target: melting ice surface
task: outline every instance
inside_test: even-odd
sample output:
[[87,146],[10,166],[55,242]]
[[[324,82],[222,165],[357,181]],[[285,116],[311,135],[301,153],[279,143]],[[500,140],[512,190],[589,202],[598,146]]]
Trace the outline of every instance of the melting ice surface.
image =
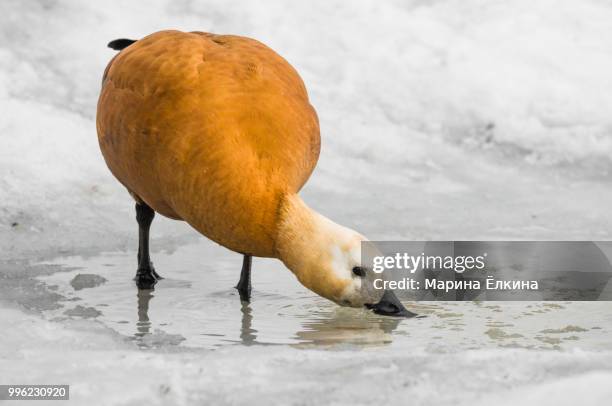
[[[611,116],[611,6],[603,1],[529,2],[485,1],[330,1],[294,3],[288,8],[285,2],[182,2],[160,0],[127,7],[99,2],[1,2],[0,88],[3,116],[0,173],[0,240],[10,269],[0,275],[0,383],[70,383],[72,404],[102,405],[269,404],[403,404],[422,405],[609,404],[612,397],[611,307],[609,303],[407,303],[408,308],[428,318],[397,321],[359,310],[340,308],[306,291],[278,261],[255,260],[253,272],[254,294],[252,304],[242,307],[233,288],[238,278],[241,258],[204,241],[152,257],[164,279],[153,292],[138,294],[131,279],[135,271],[135,252],[108,252],[96,257],[55,258],[34,285],[28,268],[11,270],[23,247],[78,252],[127,246],[126,235],[134,235],[133,213],[124,190],[112,179],[99,155],[94,118],[101,73],[114,53],[104,47],[109,40],[123,36],[138,38],[162,28],[236,33],[260,39],[285,56],[301,73],[320,116],[324,145],[318,168],[304,191],[308,202],[342,224],[351,226],[373,239],[398,240],[521,239],[610,240]],[[25,300],[42,314],[16,310],[12,302]],[[153,237],[176,236],[177,228],[161,230],[156,219]]]
[[241,257],[202,239],[199,243],[184,246],[171,253],[158,252],[153,255],[156,268],[163,277],[153,290],[138,290],[132,280],[137,262],[133,252],[111,253],[89,258],[75,257],[60,258],[51,263],[63,266],[63,271],[38,278],[65,299],[60,301],[61,307],[44,312],[47,319],[94,319],[145,348],[176,346],[211,349],[231,345],[277,344],[318,345],[346,344],[351,346],[386,345],[408,349],[419,347],[435,350],[498,347],[565,349],[573,348],[612,349],[612,315],[608,303],[550,302],[432,302],[408,303],[409,309],[428,317],[409,320],[402,320],[374,315],[367,310],[342,308],[307,291],[279,261],[256,258],[253,267],[253,296],[250,304],[241,302],[234,287],[239,276]]
[[[38,383],[65,382],[71,384],[71,402],[93,405],[284,404],[334,404],[371,405],[388,398],[390,404],[404,404],[407,398],[415,405],[565,404],[605,404],[612,395],[612,342],[612,313],[609,302],[433,302],[405,303],[409,309],[428,317],[404,320],[377,316],[365,310],[341,308],[305,290],[284,266],[277,261],[257,259],[253,267],[254,294],[250,305],[241,304],[233,287],[238,279],[241,257],[203,240],[168,253],[154,252],[156,270],[165,277],[152,292],[138,292],[132,280],[136,268],[135,252],[106,253],[95,257],[64,257],[39,265],[58,271],[35,278],[55,295],[56,304],[46,303],[41,314],[25,314],[10,307],[2,309],[0,344],[0,378],[3,382]],[[20,297],[29,293],[19,290]]]
[[[137,290],[133,281],[135,261],[133,252],[108,254],[91,258],[71,257],[57,259],[54,263],[66,266],[70,270],[39,278],[67,299],[61,308],[47,312],[46,316],[51,318],[60,317],[95,318],[112,329],[146,347],[170,345],[211,348],[235,344],[284,344],[381,343],[391,341],[391,333],[400,323],[396,320],[376,316],[364,310],[344,309],[315,295],[302,287],[294,276],[277,260],[256,258],[253,267],[253,294],[251,303],[241,302],[234,287],[240,272],[241,256],[213,246],[209,241],[184,246],[172,253],[154,253],[154,262],[157,270],[164,277],[153,290]],[[88,288],[81,288],[80,281],[93,281]],[[79,284],[75,289],[75,279]]]

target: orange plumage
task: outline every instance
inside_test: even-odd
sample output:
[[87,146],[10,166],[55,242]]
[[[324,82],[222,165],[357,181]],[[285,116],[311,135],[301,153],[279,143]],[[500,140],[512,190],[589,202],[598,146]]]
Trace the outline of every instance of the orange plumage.
[[244,37],[196,32],[162,31],[143,38],[121,52],[109,63],[104,76],[97,114],[97,128],[101,150],[108,166],[114,175],[134,196],[165,216],[186,221],[205,236],[234,251],[257,256],[278,257],[275,241],[283,199],[299,191],[314,169],[319,155],[320,141],[318,120],[301,78],[286,60],[258,41]]
[[116,49],[123,49],[108,65],[104,74],[97,114],[97,127],[100,146],[108,167],[139,203],[136,209],[139,228],[139,266],[136,276],[137,286],[151,287],[159,277],[149,260],[148,231],[155,212],[187,222],[204,235],[229,249],[245,254],[238,288],[241,297],[250,298],[250,256],[275,257],[281,260],[307,288],[341,305],[358,306],[376,302],[384,295],[365,281],[361,267],[361,234],[337,224],[309,208],[297,194],[312,172],[318,159],[320,144],[318,120],[300,76],[284,59],[260,42],[244,37],[196,32],[162,31],[138,40],[115,40],[108,45]]

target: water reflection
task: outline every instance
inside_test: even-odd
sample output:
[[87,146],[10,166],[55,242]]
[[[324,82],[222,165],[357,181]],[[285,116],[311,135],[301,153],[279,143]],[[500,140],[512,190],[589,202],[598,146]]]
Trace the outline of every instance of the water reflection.
[[152,298],[154,297],[152,289],[139,289],[137,295],[137,308],[138,320],[136,323],[136,328],[137,332],[133,335],[137,338],[141,338],[148,334],[150,334],[151,324],[148,313],[149,309],[149,304]]
[[304,344],[325,345],[342,344],[365,345],[378,345],[391,343],[393,339],[392,333],[401,323],[402,319],[375,315],[370,312],[344,308],[337,308],[317,319],[306,321],[302,324],[303,330],[297,332],[296,337]]
[[242,315],[241,322],[241,329],[240,336],[242,344],[247,345],[251,345],[256,343],[256,337],[257,330],[253,329],[252,326],[253,319],[252,310],[249,302],[245,301],[241,301],[241,311]]
[[[235,254],[212,249],[209,244],[200,243],[183,247],[172,253],[157,253],[156,262],[168,277],[158,283],[154,292],[149,290],[137,291],[131,278],[134,260],[132,252],[108,254],[97,257],[76,257],[62,258],[48,266],[59,266],[63,271],[39,277],[59,298],[64,297],[69,300],[58,302],[58,308],[45,311],[46,318],[63,320],[67,317],[64,312],[78,303],[84,309],[99,310],[96,320],[125,337],[130,337],[143,349],[181,346],[212,349],[235,345],[292,345],[301,347],[318,346],[384,346],[390,343],[399,348],[411,348],[418,344],[426,346],[443,342],[462,347],[513,345],[540,347],[549,343],[551,337],[561,342],[563,348],[580,345],[590,337],[602,348],[609,348],[610,314],[608,307],[585,303],[518,303],[422,302],[410,304],[410,309],[420,314],[428,314],[429,318],[404,320],[375,315],[366,310],[341,308],[305,290],[282,265],[274,261],[258,260],[254,296],[251,303],[241,303],[233,286],[238,276]],[[73,281],[79,274],[100,275],[107,282],[89,284],[76,292]],[[202,257],[215,259],[203,264]],[[85,313],[68,317],[85,318]]]
[[[403,319],[382,316],[378,316],[366,310],[336,307],[329,307],[325,309],[312,309],[305,319],[299,324],[300,328],[295,333],[293,337],[298,345],[328,345],[341,344],[364,345],[379,345],[391,343],[393,339],[392,332],[397,329]],[[138,319],[136,323],[136,332],[134,336],[142,347],[150,340],[152,322],[149,313],[150,303],[154,296],[152,290],[138,290],[137,297],[137,309]],[[240,306],[239,344],[246,345],[269,344],[265,342],[257,342],[258,330],[253,327],[255,320],[254,311],[251,303],[236,299],[232,306]],[[224,336],[232,336],[229,331]]]

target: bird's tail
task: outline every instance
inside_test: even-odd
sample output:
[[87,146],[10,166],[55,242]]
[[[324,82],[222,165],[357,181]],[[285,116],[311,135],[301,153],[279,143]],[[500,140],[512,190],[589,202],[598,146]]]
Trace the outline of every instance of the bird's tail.
[[122,50],[137,41],[135,40],[127,39],[121,38],[123,39],[117,39],[112,41],[108,43],[108,47],[114,50]]

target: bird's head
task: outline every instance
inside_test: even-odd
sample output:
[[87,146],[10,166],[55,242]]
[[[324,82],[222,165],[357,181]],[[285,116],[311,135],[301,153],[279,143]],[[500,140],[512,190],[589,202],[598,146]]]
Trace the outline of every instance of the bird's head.
[[280,258],[304,286],[316,293],[342,306],[371,308],[378,314],[406,317],[413,314],[406,310],[392,292],[374,288],[374,278],[381,277],[362,263],[362,242],[367,240],[363,235],[351,229],[342,226],[308,208],[296,195],[284,208],[283,218],[280,226],[277,247]]

